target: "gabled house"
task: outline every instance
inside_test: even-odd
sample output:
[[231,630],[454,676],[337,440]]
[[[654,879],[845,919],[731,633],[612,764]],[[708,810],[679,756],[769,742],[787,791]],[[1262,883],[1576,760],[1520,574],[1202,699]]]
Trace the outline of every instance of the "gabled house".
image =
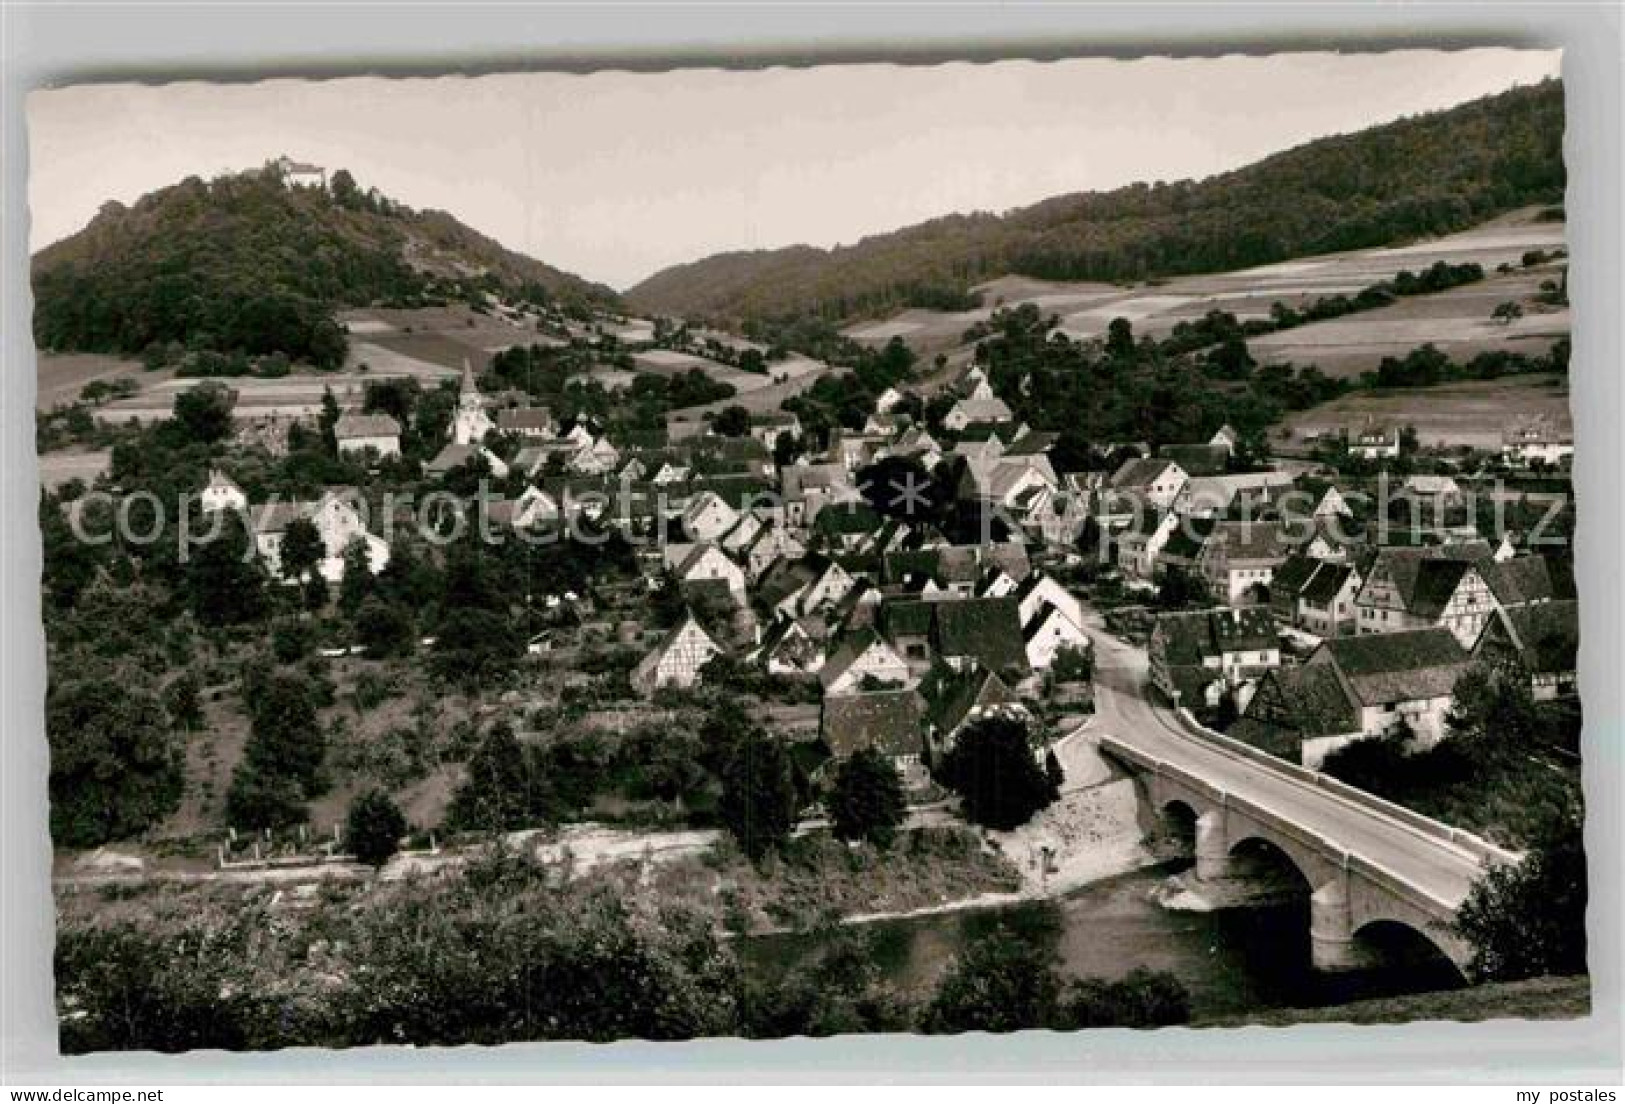
[[1503,434],[1502,457],[1508,464],[1518,467],[1528,467],[1538,463],[1548,467],[1557,468],[1572,460],[1574,449],[1572,434],[1559,431],[1548,421],[1541,419],[1509,427]]
[[1263,675],[1241,718],[1226,732],[1229,736],[1265,750],[1279,758],[1318,770],[1329,753],[1364,735],[1361,731],[1361,707],[1335,668],[1327,663],[1272,670]]
[[820,683],[826,696],[856,693],[873,688],[912,688],[916,680],[907,662],[882,638],[871,630],[860,630],[844,637],[829,655],[819,672]]
[[248,501],[246,495],[235,481],[218,469],[211,469],[208,480],[199,497],[201,509],[206,513],[221,511],[233,511],[246,509]]
[[799,560],[807,553],[806,547],[784,527],[773,524],[765,524],[745,546],[741,554],[748,576],[754,581],[760,581],[777,562]]
[[1253,603],[1255,596],[1268,588],[1275,570],[1287,557],[1289,550],[1286,533],[1280,525],[1260,520],[1216,523],[1198,556],[1198,565],[1216,599],[1237,607]]
[[552,437],[556,428],[550,409],[546,407],[515,407],[499,410],[496,421],[496,427],[499,433],[514,435],[524,439],[547,439]]
[[816,675],[826,662],[824,643],[812,634],[805,622],[786,618],[779,618],[771,626],[749,658],[754,662],[759,662],[769,674],[787,676]]
[[798,464],[786,466],[780,474],[787,523],[793,526],[806,526],[811,524],[821,510],[829,505],[856,502],[862,497],[851,480],[851,473],[842,463],[824,464]]
[[1396,428],[1392,429],[1371,425],[1359,430],[1348,441],[1347,448],[1349,456],[1365,460],[1395,459],[1400,455],[1400,431]]
[[964,670],[956,671],[945,667],[934,670],[920,688],[927,702],[926,724],[928,745],[936,755],[951,748],[960,732],[968,725],[986,716],[1004,714],[1026,718],[1028,711],[1017,694],[996,674],[973,663]]
[[1171,512],[1146,511],[1114,537],[1115,561],[1120,571],[1131,579],[1150,580],[1155,576],[1157,559],[1163,548],[1180,525],[1179,517]]
[[372,414],[344,413],[334,423],[334,433],[338,454],[343,455],[361,454],[371,450],[380,457],[399,455],[400,424],[389,414]]
[[1004,401],[990,394],[986,397],[961,398],[943,418],[943,426],[951,431],[958,432],[977,424],[1004,424],[1013,420],[1013,413]]
[[1172,509],[1189,479],[1187,473],[1174,461],[1163,458],[1145,458],[1125,461],[1112,475],[1107,489],[1120,499],[1130,499],[1162,511]]
[[693,497],[681,512],[681,530],[693,541],[717,541],[739,523],[741,515],[714,491],[705,491]]
[[368,567],[372,574],[380,573],[390,560],[389,544],[367,530],[360,498],[353,488],[331,488],[314,501],[269,503],[251,509],[249,519],[257,553],[272,576],[280,578],[282,543],[290,523],[297,519],[307,519],[314,525],[323,545],[324,556],[316,568],[327,583],[341,582],[346,571],[345,556],[351,545],[359,543],[366,548]]
[[1576,692],[1579,631],[1578,601],[1564,600],[1501,609],[1490,619],[1472,650],[1473,660],[1487,663],[1504,674],[1527,680],[1532,695],[1537,702],[1571,696]]
[[1359,574],[1351,564],[1322,561],[1295,554],[1277,568],[1270,584],[1271,609],[1277,620],[1321,637],[1354,633],[1357,620],[1355,601],[1361,582]]
[[1215,608],[1209,610],[1160,614],[1154,620],[1147,646],[1150,682],[1167,697],[1187,706],[1214,705],[1223,692],[1259,678],[1267,671],[1280,665],[1280,644],[1274,623],[1268,609],[1239,610]]
[[716,584],[724,585],[734,605],[745,605],[747,600],[746,581],[742,568],[712,543],[703,542],[693,546],[674,568],[674,575],[685,590],[697,587],[710,591],[717,590]]
[[1293,491],[1294,477],[1289,473],[1277,471],[1263,471],[1193,477],[1186,482],[1176,507],[1182,513],[1197,516],[1216,516],[1231,515],[1255,519],[1269,513],[1275,502]]
[[838,561],[821,559],[808,565],[813,568],[812,576],[805,585],[778,601],[775,608],[780,615],[799,618],[816,613],[826,615],[842,601],[855,584],[854,580]]
[[1074,623],[1081,626],[1084,622],[1083,606],[1080,600],[1052,577],[1041,572],[1033,572],[1018,587],[1015,594],[1018,604],[1019,618],[1024,625],[1030,623],[1044,605],[1048,605],[1058,609]]
[[1023,518],[1023,526],[1028,535],[1048,546],[1071,548],[1077,544],[1090,517],[1089,493],[1063,489],[1040,497],[1026,508]]
[[1439,627],[1450,630],[1463,648],[1472,646],[1499,604],[1487,578],[1498,566],[1489,558],[1470,559],[1451,554],[1447,546],[1440,548],[1381,550],[1370,568],[1356,598],[1358,632],[1363,635]]
[[722,653],[722,649],[690,614],[685,616],[683,622],[670,631],[657,647],[634,668],[629,676],[631,684],[638,693],[648,697],[659,689],[670,687],[684,689],[693,687],[699,680],[701,670],[711,659]]
[[1384,734],[1404,722],[1424,746],[1437,741],[1443,735],[1445,718],[1458,679],[1470,665],[1470,656],[1450,631],[1439,627],[1401,632],[1327,639],[1311,655],[1304,666],[1328,665],[1336,672],[1351,707],[1357,710],[1357,733],[1366,736]]
[[1047,603],[1022,627],[1028,664],[1034,671],[1047,671],[1061,652],[1068,651],[1088,652],[1092,646],[1091,640],[1081,627],[1060,609]]
[[1193,478],[1220,475],[1226,471],[1232,452],[1231,448],[1221,444],[1168,444],[1159,448],[1158,456],[1175,462]]
[[798,418],[794,413],[782,410],[774,410],[752,414],[750,421],[750,436],[769,450],[774,449],[780,436],[785,435],[798,438],[802,435],[802,428]]
[[1457,506],[1463,502],[1464,496],[1461,487],[1452,477],[1445,475],[1414,474],[1405,478],[1400,494],[1413,499],[1425,501],[1441,507]]
[[586,475],[612,474],[620,464],[620,452],[605,434],[583,446],[570,457],[567,467],[573,472]]
[[509,471],[509,465],[493,452],[483,446],[454,442],[448,444],[432,459],[424,465],[424,473],[429,476],[439,478],[467,464],[477,456],[483,458],[493,478],[505,478]]

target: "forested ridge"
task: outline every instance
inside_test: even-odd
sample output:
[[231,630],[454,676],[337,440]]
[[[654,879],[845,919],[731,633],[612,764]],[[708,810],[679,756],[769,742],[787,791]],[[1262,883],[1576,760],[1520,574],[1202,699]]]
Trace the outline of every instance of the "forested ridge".
[[33,260],[34,334],[41,349],[133,354],[170,341],[192,348],[260,355],[275,353],[329,367],[343,358],[343,334],[331,315],[339,308],[470,299],[490,291],[538,303],[613,304],[614,292],[507,249],[442,211],[415,211],[358,185],[347,171],[336,171],[328,188],[288,186],[273,166],[205,181],[195,176],[145,196],[130,207],[110,201],[84,230],[37,253]]
[[801,245],[776,250],[724,253],[661,271],[625,293],[639,310],[727,322],[813,314],[840,320],[912,307],[963,309],[974,305],[968,292],[976,283],[1009,273],[1054,280],[1136,281],[1162,276],[1237,269],[1300,256],[1366,247],[1456,231],[1522,205],[1561,202],[1565,179],[1562,151],[1564,112],[1562,83],[1549,81],[1351,134],[1317,140],[1237,170],[1198,181],[1138,183],[1109,192],[1068,194],[1009,212],[952,215],[827,250]]

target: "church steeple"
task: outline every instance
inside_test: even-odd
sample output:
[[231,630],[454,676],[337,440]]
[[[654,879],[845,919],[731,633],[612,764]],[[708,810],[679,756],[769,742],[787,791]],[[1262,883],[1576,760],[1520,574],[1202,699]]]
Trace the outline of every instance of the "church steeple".
[[469,359],[466,356],[463,360],[460,393],[465,397],[478,395],[475,379]]

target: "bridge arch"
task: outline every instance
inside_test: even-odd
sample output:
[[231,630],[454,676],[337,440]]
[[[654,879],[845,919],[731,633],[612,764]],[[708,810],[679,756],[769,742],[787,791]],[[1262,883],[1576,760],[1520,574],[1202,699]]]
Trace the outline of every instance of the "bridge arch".
[[1228,849],[1230,857],[1259,856],[1268,861],[1271,856],[1279,855],[1312,892],[1340,872],[1335,867],[1311,848],[1281,833],[1269,831],[1253,826],[1248,826],[1232,834]]
[[1420,970],[1437,971],[1442,980],[1450,978],[1462,983],[1466,983],[1473,950],[1464,941],[1435,922],[1387,916],[1364,919],[1351,933],[1359,947],[1362,959],[1375,964],[1401,965]]
[[1158,804],[1157,813],[1164,828],[1189,846],[1194,846],[1200,814],[1193,804],[1179,797],[1169,797]]

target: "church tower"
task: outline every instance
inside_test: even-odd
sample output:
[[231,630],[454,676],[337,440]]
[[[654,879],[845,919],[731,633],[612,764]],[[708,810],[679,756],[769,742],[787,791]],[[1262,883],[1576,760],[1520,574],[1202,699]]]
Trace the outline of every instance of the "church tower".
[[478,444],[495,425],[485,410],[484,400],[476,386],[470,363],[466,357],[464,361],[457,411],[453,423],[453,440],[459,444]]

